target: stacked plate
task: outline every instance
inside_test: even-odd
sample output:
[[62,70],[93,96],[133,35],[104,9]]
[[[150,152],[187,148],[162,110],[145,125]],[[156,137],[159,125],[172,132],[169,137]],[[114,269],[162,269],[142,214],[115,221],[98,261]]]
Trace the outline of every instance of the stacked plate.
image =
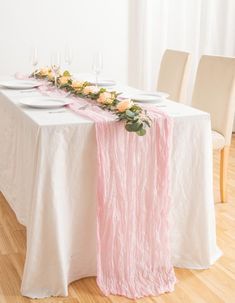
[[13,89],[31,89],[39,86],[40,85],[37,81],[31,80],[20,80],[12,79],[14,80],[0,81],[0,85],[2,88]]
[[151,92],[147,93],[140,93],[132,95],[129,95],[124,97],[124,95],[120,97],[123,98],[129,98],[136,102],[143,103],[160,103],[164,101],[165,99],[169,97],[169,94],[162,92]]
[[[105,87],[114,86],[116,85],[116,82],[112,80],[101,80],[97,82],[97,85],[101,87]],[[92,81],[91,82],[92,85],[96,85],[96,82]]]
[[63,107],[71,103],[71,100],[70,100],[66,98],[60,98],[48,97],[40,96],[38,97],[31,97],[28,99],[23,99],[19,101],[21,105],[22,105],[33,108],[42,109],[51,109]]

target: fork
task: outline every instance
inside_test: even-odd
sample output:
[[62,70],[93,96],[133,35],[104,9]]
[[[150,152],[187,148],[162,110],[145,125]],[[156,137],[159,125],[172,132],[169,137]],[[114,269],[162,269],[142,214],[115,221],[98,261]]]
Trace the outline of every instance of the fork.
[[48,113],[52,114],[57,113],[62,113],[67,111],[65,110],[58,110],[54,111],[49,111]]
[[86,104],[86,105],[79,107],[79,110],[84,110],[90,106],[90,104]]
[[36,88],[32,88],[34,89],[27,89],[18,91],[21,93],[25,93],[32,92],[36,91]]
[[[62,110],[51,111],[47,112],[51,114],[52,113],[62,113],[67,111],[64,109]],[[85,105],[80,107],[79,110],[84,110],[90,105],[88,104]]]

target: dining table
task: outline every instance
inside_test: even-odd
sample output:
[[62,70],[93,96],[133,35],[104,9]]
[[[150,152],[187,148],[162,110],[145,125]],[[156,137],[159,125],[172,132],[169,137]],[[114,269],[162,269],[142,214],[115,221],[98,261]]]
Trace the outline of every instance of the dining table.
[[[43,298],[53,296],[68,296],[68,284],[78,279],[97,275],[97,241],[96,234],[97,224],[96,217],[97,195],[97,170],[95,122],[83,115],[75,113],[66,106],[58,109],[36,108],[23,105],[20,101],[42,96],[38,89],[25,90],[0,87],[0,190],[16,215],[18,221],[26,227],[27,237],[27,248],[21,287],[22,295],[32,298]],[[213,189],[213,162],[210,114],[169,99],[165,99],[155,105],[161,111],[168,115],[173,121],[172,147],[170,153],[170,180],[171,206],[169,216],[169,226],[172,266],[187,269],[209,269],[222,254],[216,243],[216,228]],[[114,90],[128,94],[139,93],[140,90],[117,83]],[[84,108],[84,112],[90,110],[89,106]]]

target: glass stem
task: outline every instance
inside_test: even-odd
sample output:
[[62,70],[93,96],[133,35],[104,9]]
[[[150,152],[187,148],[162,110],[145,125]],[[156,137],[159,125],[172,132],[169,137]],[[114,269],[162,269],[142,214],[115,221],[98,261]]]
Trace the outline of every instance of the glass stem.
[[96,72],[96,87],[98,87],[98,74],[100,73]]
[[35,79],[36,72],[35,68],[37,67],[34,65],[33,66],[33,76]]

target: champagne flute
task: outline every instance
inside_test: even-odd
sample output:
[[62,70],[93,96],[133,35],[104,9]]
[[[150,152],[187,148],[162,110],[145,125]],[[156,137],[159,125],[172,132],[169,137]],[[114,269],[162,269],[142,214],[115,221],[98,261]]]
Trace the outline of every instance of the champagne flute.
[[68,66],[68,69],[70,67],[72,62],[73,56],[72,50],[68,47],[65,49],[65,57],[64,57],[66,65]]
[[38,65],[38,51],[36,47],[35,47],[31,50],[30,55],[30,62],[33,67],[33,75],[35,79],[36,70],[36,66]]
[[102,53],[100,52],[96,52],[98,53],[95,53],[93,58],[92,69],[95,74],[95,78],[96,88],[98,85],[98,78],[102,70],[103,66],[103,60]]
[[60,53],[58,52],[56,52],[51,55],[51,68],[53,72],[54,76],[55,87],[56,86],[57,88],[57,79],[60,69],[60,60],[61,62]]

